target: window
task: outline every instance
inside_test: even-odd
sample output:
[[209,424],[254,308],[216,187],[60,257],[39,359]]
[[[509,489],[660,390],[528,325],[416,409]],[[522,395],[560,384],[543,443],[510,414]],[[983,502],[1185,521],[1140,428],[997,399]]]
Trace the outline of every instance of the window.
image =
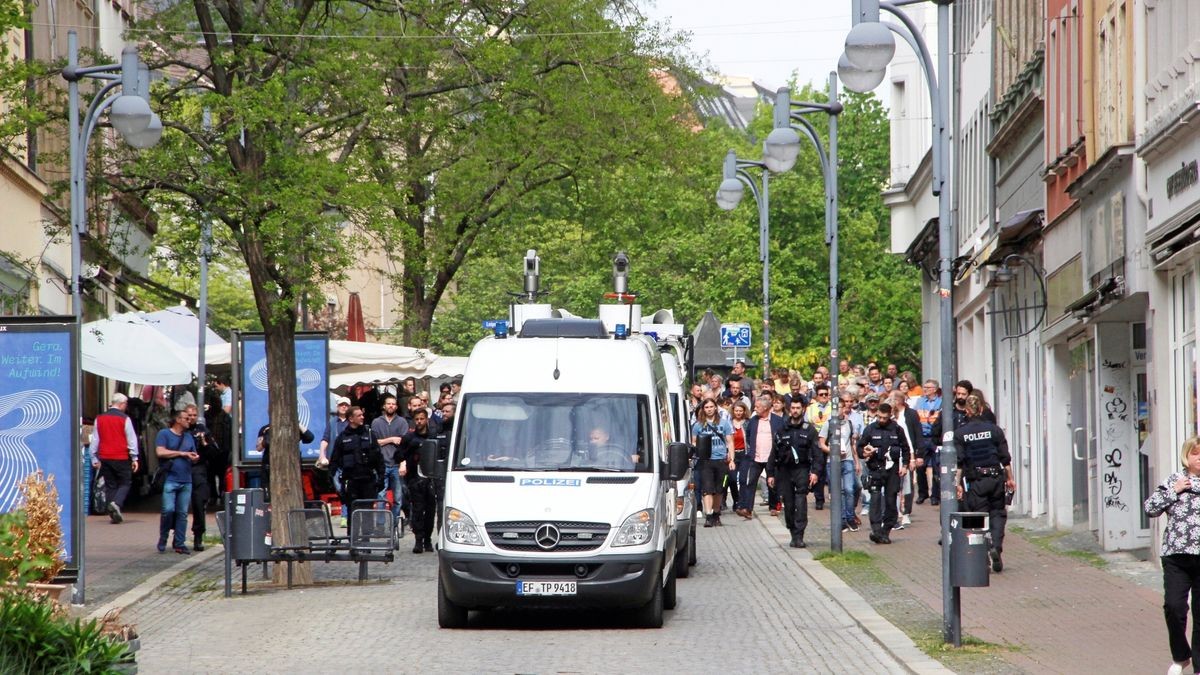
[[1195,359],[1196,333],[1195,314],[1196,292],[1196,276],[1194,267],[1173,277],[1171,283],[1171,339],[1174,404],[1174,418],[1176,422],[1172,447],[1179,448],[1184,439],[1198,433],[1197,420],[1197,373]]
[[464,400],[461,425],[452,464],[454,470],[551,471],[592,471],[649,472],[652,451],[652,428],[647,397],[618,394],[506,393],[469,395]]

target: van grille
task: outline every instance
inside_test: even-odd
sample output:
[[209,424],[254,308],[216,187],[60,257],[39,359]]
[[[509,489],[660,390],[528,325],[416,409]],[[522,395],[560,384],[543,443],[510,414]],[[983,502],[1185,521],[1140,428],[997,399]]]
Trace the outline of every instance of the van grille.
[[[562,521],[510,521],[486,523],[485,528],[493,545],[502,550],[540,552],[563,552],[590,551],[599,548],[606,539],[611,527],[605,523],[597,523]],[[550,548],[540,547],[535,539],[536,532],[544,525],[553,525],[559,533],[558,544]]]

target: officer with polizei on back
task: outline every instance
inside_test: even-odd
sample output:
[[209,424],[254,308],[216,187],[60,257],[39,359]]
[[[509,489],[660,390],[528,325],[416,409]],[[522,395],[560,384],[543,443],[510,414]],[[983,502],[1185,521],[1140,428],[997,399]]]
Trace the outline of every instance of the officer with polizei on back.
[[901,487],[901,478],[906,474],[911,450],[902,430],[891,418],[892,408],[887,402],[878,405],[877,419],[865,428],[859,438],[858,449],[860,457],[866,460],[867,474],[871,496],[869,517],[872,531],[869,537],[872,542],[879,544],[891,544],[890,533],[897,523],[897,495]]
[[805,548],[804,536],[807,524],[807,496],[810,488],[815,485],[824,467],[824,455],[817,441],[817,427],[806,419],[803,403],[797,398],[790,403],[787,425],[775,438],[773,450],[768,459],[766,470],[768,486],[777,489],[784,503],[785,524],[792,535],[790,546],[794,548]]
[[956,473],[957,499],[964,500],[963,477],[967,482],[964,507],[966,511],[988,512],[991,543],[989,549],[993,571],[999,573],[1003,568],[1002,557],[1004,531],[1007,518],[1007,504],[1006,491],[1015,492],[1016,486],[1011,467],[1011,457],[1004,433],[998,426],[981,417],[985,408],[982,398],[970,394],[965,401],[966,424],[954,430],[955,444],[960,448]]

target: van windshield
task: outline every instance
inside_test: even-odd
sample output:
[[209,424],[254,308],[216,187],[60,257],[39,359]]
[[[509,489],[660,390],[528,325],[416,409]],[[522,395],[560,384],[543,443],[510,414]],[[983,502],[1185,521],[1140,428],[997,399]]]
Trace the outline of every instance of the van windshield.
[[651,435],[648,400],[645,396],[625,394],[501,393],[467,394],[463,402],[452,470],[572,471],[650,472],[651,458],[647,442]]

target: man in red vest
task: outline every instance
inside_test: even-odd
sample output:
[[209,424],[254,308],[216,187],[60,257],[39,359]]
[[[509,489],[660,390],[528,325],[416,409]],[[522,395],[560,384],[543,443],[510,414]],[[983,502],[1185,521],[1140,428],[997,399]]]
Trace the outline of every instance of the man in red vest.
[[110,400],[110,408],[95,418],[95,432],[97,440],[92,460],[93,467],[98,468],[105,483],[107,509],[112,523],[121,523],[123,519],[121,509],[132,485],[132,477],[138,468],[138,451],[137,440],[131,419],[126,415],[127,396],[115,392]]

